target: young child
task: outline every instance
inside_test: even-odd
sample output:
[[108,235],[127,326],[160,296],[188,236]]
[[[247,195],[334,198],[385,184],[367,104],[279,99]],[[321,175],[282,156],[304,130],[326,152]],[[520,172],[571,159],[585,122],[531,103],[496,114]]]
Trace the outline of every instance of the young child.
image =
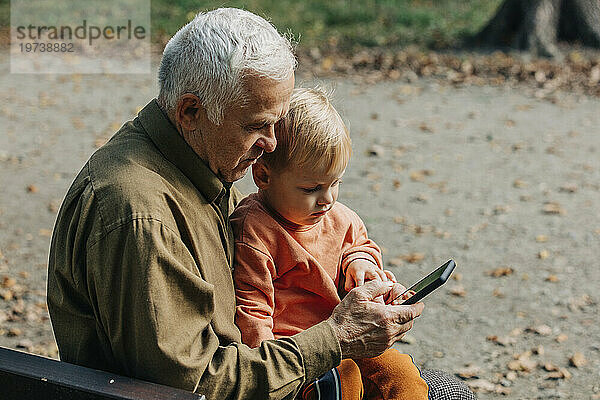
[[[358,215],[337,201],[340,183],[351,154],[351,143],[346,126],[323,92],[315,89],[296,89],[292,95],[289,113],[276,127],[277,148],[273,153],[264,154],[252,167],[253,179],[260,190],[242,201],[231,216],[235,239],[235,256],[234,281],[236,289],[236,322],[241,331],[243,343],[256,348],[264,340],[291,336],[328,318],[340,299],[340,294],[373,279],[395,280],[392,272],[384,271],[380,248],[367,235],[366,228]],[[301,396],[305,399],[324,398],[324,387],[339,378],[337,388],[345,399],[428,399],[428,387],[410,356],[389,348],[381,355],[372,359],[346,360],[315,383],[306,386]]]

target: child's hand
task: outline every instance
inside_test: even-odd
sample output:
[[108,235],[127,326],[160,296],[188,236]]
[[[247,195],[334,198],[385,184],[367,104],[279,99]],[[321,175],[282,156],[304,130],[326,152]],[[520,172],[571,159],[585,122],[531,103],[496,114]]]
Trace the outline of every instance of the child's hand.
[[361,286],[367,281],[378,280],[386,281],[391,280],[395,282],[395,278],[391,272],[382,270],[376,265],[364,259],[358,259],[351,262],[346,269],[346,273],[345,290],[348,291],[356,287]]

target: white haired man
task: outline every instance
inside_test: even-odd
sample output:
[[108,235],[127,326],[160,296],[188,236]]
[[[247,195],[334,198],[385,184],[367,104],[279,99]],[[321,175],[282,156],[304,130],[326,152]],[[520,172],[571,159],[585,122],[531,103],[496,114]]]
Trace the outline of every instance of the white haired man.
[[349,293],[328,320],[288,339],[267,341],[255,350],[241,344],[240,332],[234,324],[235,300],[231,271],[234,244],[228,216],[241,197],[231,183],[241,178],[262,153],[275,150],[274,124],[286,114],[294,82],[295,59],[289,42],[265,20],[251,13],[235,9],[220,9],[201,14],[175,34],[166,46],[159,71],[160,93],[131,121],[126,123],[107,144],[93,154],[75,179],[64,200],[55,225],[50,252],[48,276],[48,307],[62,360],[202,393],[209,399],[294,398],[303,383],[314,379],[339,364],[342,358],[371,357],[381,353],[412,327],[412,320],[420,314],[424,306],[387,306],[370,301],[383,294],[396,294],[403,286],[386,282],[373,282]]

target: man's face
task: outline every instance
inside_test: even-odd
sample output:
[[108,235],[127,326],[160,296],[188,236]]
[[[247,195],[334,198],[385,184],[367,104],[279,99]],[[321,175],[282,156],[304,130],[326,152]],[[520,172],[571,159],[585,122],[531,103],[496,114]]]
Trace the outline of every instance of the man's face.
[[283,81],[275,81],[268,78],[251,76],[244,79],[244,88],[247,94],[247,100],[244,105],[233,104],[226,108],[221,125],[215,125],[207,118],[205,113],[199,118],[196,132],[186,139],[191,146],[222,181],[233,182],[243,177],[251,165],[265,152],[272,152],[276,146],[276,141],[274,131],[274,124],[287,114],[291,95],[294,85],[294,75]]
[[[339,187],[343,173],[339,174],[331,174],[315,172],[311,167],[301,167],[293,166],[279,172],[269,171],[269,181],[263,190],[266,200],[272,208],[289,221],[299,225],[311,225],[320,221],[328,211],[332,208],[338,197]],[[253,168],[265,168],[262,163]]]

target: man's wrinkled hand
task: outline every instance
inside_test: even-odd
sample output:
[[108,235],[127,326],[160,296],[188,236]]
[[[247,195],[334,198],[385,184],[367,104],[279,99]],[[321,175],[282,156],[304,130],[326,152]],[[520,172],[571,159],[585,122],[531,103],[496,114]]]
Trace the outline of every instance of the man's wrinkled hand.
[[373,300],[379,297],[390,297],[392,293],[401,290],[396,285],[400,285],[391,281],[373,280],[350,291],[340,304],[336,307],[328,321],[339,341],[342,351],[343,358],[368,358],[377,356],[387,349],[412,328],[414,318],[418,317],[422,312],[424,307],[423,303],[405,306],[378,303]]

